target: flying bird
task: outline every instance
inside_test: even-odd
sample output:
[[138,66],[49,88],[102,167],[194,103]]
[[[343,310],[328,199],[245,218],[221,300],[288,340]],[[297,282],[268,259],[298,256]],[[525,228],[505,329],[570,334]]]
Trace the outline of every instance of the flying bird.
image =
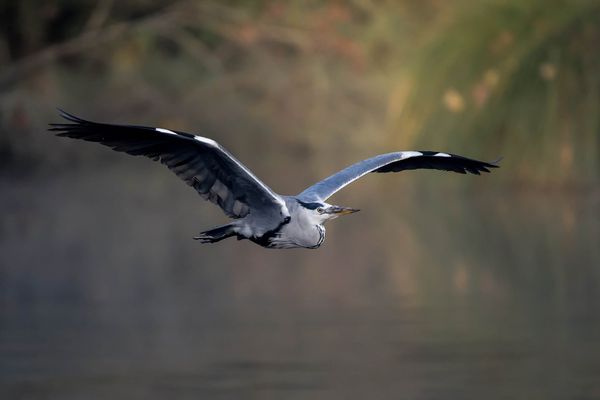
[[434,169],[462,173],[480,174],[498,166],[496,162],[488,163],[448,153],[429,151],[402,151],[383,154],[358,162],[309,187],[296,196],[278,195],[223,147],[212,139],[183,132],[160,128],[129,125],[121,125],[91,122],[60,110],[60,114],[68,123],[50,124],[50,130],[61,136],[100,143],[117,151],[136,156],[144,156],[162,163],[198,192],[201,197],[219,206],[233,221],[225,225],[202,232],[194,238],[203,243],[214,243],[230,237],[247,239],[266,248],[319,248],[325,239],[324,223],[340,216],[353,213],[360,210],[330,204],[326,202],[329,197],[349,184],[369,173],[382,173],[416,169]]

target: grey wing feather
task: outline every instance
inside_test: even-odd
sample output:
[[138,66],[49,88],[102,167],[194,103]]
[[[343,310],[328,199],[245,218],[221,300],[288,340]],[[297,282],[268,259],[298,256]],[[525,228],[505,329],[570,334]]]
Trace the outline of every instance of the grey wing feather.
[[464,174],[468,172],[478,175],[482,172],[490,172],[488,168],[497,168],[498,165],[447,153],[428,151],[403,151],[380,155],[361,161],[350,166],[311,186],[298,195],[302,201],[324,201],[338,191],[344,187],[368,173],[375,172],[381,173],[415,169],[433,169],[451,171]]
[[199,193],[201,197],[219,206],[230,218],[241,218],[247,215],[251,210],[256,213],[279,213],[285,206],[283,199],[264,184],[241,163],[217,143],[210,139],[182,132],[171,131],[166,129],[138,126],[105,124],[87,121],[62,111],[61,116],[72,123],[52,124],[50,130],[57,132],[57,136],[62,136],[100,143],[120,152],[124,152],[133,155],[142,155],[165,165]]

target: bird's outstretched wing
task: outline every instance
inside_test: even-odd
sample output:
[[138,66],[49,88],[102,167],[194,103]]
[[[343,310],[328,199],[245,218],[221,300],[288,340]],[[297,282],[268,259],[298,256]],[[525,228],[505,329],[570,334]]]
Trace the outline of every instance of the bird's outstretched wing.
[[490,172],[488,168],[498,168],[496,164],[479,161],[456,155],[446,153],[427,151],[403,151],[380,155],[361,161],[346,168],[311,186],[298,195],[301,200],[308,201],[324,201],[342,188],[368,173],[373,172],[398,172],[403,170],[420,169],[433,169],[457,172],[464,174],[468,172],[478,175],[482,172]]
[[186,133],[151,127],[106,124],[87,121],[60,110],[60,115],[71,123],[50,124],[50,130],[56,132],[58,136],[62,136],[100,143],[117,151],[139,156],[145,156],[165,165],[199,193],[201,197],[218,205],[230,218],[242,218],[251,211],[255,213],[279,213],[285,206],[284,200],[262,182],[240,162],[214,140]]

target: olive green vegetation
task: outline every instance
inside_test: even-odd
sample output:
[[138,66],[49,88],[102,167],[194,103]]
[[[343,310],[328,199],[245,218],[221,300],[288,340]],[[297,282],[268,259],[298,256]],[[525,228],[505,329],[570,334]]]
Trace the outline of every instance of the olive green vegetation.
[[428,42],[422,50],[417,51],[407,73],[411,80],[409,94],[394,114],[395,127],[407,129],[403,144],[427,147],[455,147],[469,149],[471,153],[491,154],[495,151],[506,156],[503,167],[521,181],[533,181],[545,184],[568,183],[577,185],[597,181],[600,169],[600,53],[595,50],[600,42],[600,3],[595,1],[487,0],[476,2],[468,1],[457,4],[449,18],[434,29]]
[[[257,1],[180,1],[76,2],[63,0],[40,5],[32,1],[1,3],[0,61],[4,66],[0,71],[0,149],[5,165],[54,162],[45,150],[49,139],[33,135],[51,118],[57,105],[91,117],[156,123],[235,138],[240,146],[267,138],[290,147],[300,159],[311,151],[320,162],[310,176],[332,170],[345,160],[391,149],[435,149],[492,159],[504,155],[500,179],[551,186],[587,186],[598,183],[600,167],[600,52],[600,3],[590,0],[568,1],[522,0],[446,1],[311,1],[307,2]],[[73,163],[79,152],[67,145],[60,149]]]

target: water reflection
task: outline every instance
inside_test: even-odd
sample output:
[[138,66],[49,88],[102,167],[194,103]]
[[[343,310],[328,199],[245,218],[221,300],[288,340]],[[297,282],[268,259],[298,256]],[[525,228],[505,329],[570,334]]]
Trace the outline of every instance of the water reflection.
[[[377,177],[355,190],[342,194],[338,203],[363,207],[363,212],[330,224],[325,246],[318,251],[275,251],[232,240],[204,247],[190,239],[196,232],[224,220],[213,206],[199,202],[194,192],[158,169],[150,180],[144,163],[139,167],[119,169],[119,178],[109,171],[1,180],[0,261],[0,395],[4,398],[226,398],[317,398],[340,399],[385,398],[591,398],[600,397],[600,239],[599,200],[597,194],[517,194],[503,190],[411,189],[391,193]],[[370,190],[386,190],[387,198],[365,195]]]

